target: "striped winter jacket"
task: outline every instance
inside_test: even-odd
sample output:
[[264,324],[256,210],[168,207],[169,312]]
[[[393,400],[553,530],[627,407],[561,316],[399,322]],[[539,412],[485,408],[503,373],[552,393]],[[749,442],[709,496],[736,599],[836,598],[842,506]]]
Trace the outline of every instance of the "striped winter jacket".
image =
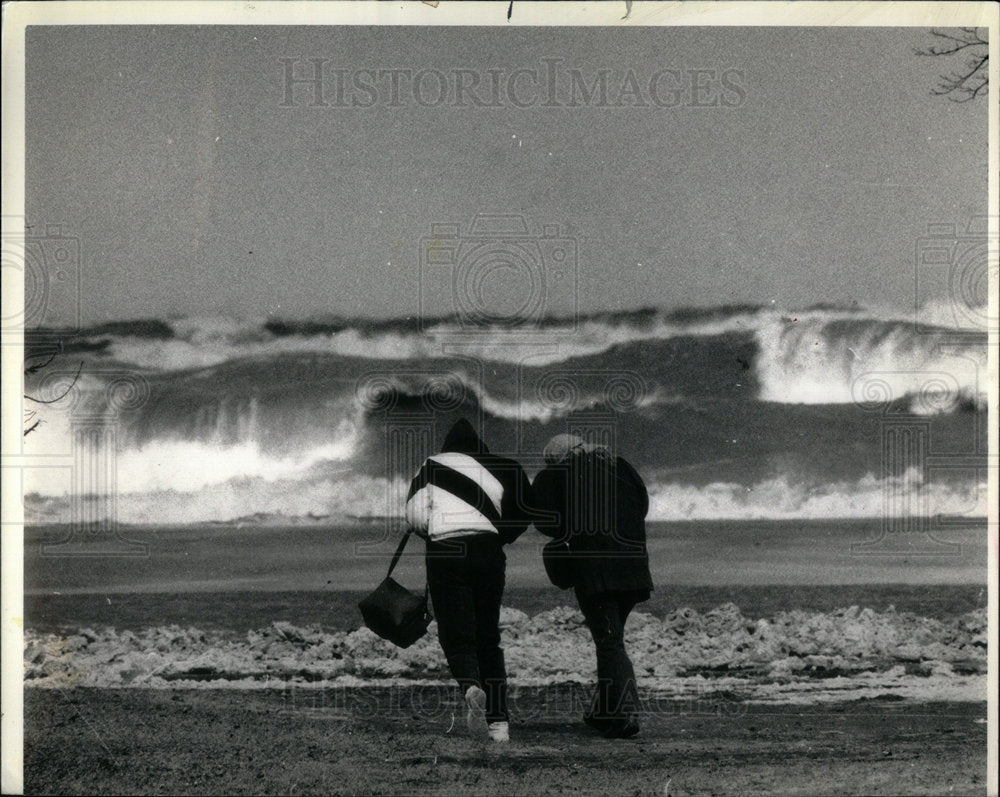
[[469,423],[463,419],[455,424],[446,436],[441,453],[428,458],[412,481],[407,498],[406,517],[411,527],[430,540],[436,541],[478,533],[498,533],[503,545],[512,542],[523,533],[531,520],[533,503],[530,483],[521,465],[514,460],[491,454]]

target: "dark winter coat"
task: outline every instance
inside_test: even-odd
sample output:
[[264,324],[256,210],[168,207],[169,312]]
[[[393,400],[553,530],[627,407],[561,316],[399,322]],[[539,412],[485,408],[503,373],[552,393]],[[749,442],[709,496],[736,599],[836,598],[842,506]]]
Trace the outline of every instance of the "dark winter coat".
[[644,519],[648,510],[648,493],[640,476],[628,462],[603,450],[589,452],[575,451],[562,461],[548,466],[537,475],[532,485],[536,510],[535,527],[546,536],[569,541],[573,585],[579,594],[587,595],[611,591],[634,591],[640,601],[646,599],[653,586],[649,568]]

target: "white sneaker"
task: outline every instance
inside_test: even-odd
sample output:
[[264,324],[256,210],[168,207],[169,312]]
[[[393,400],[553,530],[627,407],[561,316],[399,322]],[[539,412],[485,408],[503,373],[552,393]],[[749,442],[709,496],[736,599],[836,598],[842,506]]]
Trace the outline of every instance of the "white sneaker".
[[477,686],[470,686],[465,693],[465,698],[467,706],[466,722],[470,735],[474,738],[485,741],[489,733],[485,715],[486,695],[484,691]]
[[488,729],[489,737],[493,742],[506,743],[510,742],[509,731],[509,723],[506,721],[498,721],[489,724]]

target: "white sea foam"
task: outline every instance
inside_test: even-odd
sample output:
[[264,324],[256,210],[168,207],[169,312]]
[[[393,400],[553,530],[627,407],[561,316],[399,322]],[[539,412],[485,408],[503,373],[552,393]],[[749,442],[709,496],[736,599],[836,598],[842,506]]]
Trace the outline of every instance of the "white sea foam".
[[[294,461],[274,461],[238,447],[199,462],[187,446],[165,446],[155,464],[128,458],[126,467],[119,466],[119,484],[116,497],[119,521],[134,523],[190,523],[227,520],[257,513],[296,517],[401,516],[409,480],[401,476],[391,479],[354,473],[342,462],[331,458],[321,459],[319,448]],[[925,516],[983,517],[987,515],[986,482],[955,484],[926,482],[915,468],[898,477],[878,478],[869,474],[853,482],[805,485],[788,475],[750,484],[717,482],[702,486],[660,482],[650,484],[649,521],[862,518]],[[29,519],[38,522],[69,522],[71,502],[64,474],[59,468],[26,473],[25,492],[37,494],[29,508]],[[240,475],[223,479],[227,468]]]
[[[295,381],[273,386],[255,361],[217,381],[214,372],[195,376],[176,372],[236,360],[308,352],[364,357],[364,366],[401,394],[421,397],[444,388],[444,402],[458,409],[469,396],[493,419],[548,425],[579,411],[615,408],[610,389],[597,378],[608,367],[641,374],[648,384],[634,390],[626,410],[651,413],[670,403],[698,406],[700,379],[717,384],[719,368],[733,368],[727,342],[707,360],[664,354],[664,368],[649,376],[659,348],[639,346],[644,370],[624,357],[576,362],[562,369],[576,377],[564,392],[556,383],[551,395],[539,395],[548,377],[563,373],[555,364],[608,351],[618,344],[741,333],[758,344],[753,367],[761,401],[789,404],[856,404],[859,412],[883,412],[895,401],[914,414],[928,416],[986,403],[986,342],[957,317],[949,327],[919,327],[904,313],[814,309],[797,315],[752,308],[680,320],[677,314],[631,314],[584,319],[577,325],[552,321],[525,337],[524,331],[461,332],[453,323],[410,332],[374,322],[366,332],[350,327],[335,332],[277,336],[260,323],[212,317],[171,320],[175,338],[163,340],[107,333],[112,357],[144,368],[139,374],[93,359],[65,401],[44,405],[41,424],[25,440],[25,454],[47,456],[54,465],[25,471],[25,491],[39,496],[33,508],[49,520],[65,516],[74,489],[80,499],[90,487],[72,479],[67,462],[80,455],[80,432],[90,424],[104,429],[84,447],[115,470],[114,484],[93,486],[115,491],[120,519],[136,522],[199,522],[259,512],[288,514],[397,514],[395,482],[371,476],[372,464],[358,461],[378,423],[355,390],[356,366],[343,368],[342,384],[333,379],[328,396],[314,383],[304,396]],[[695,486],[662,480],[651,485],[653,519],[877,517],[888,513],[983,514],[983,485],[925,483],[913,472],[893,480],[864,476],[852,482],[804,484],[788,475],[757,483],[721,482]],[[524,370],[496,367],[491,378],[455,358],[462,353],[486,363],[518,363]],[[443,355],[450,357],[437,372],[424,363],[408,375],[408,361]],[[134,379],[136,395],[112,389],[121,371]],[[927,307],[927,317],[947,322],[947,308]],[[527,374],[523,392],[511,381],[516,373]],[[323,378],[339,375],[340,364],[333,360]],[[378,370],[377,360],[404,364]],[[669,383],[675,368],[683,370],[682,379]]]
[[878,478],[870,473],[856,481],[806,485],[789,475],[766,480],[750,485],[727,482],[717,482],[702,486],[674,484],[655,484],[651,486],[649,519],[668,521],[675,520],[872,518],[947,515],[965,517],[983,517],[987,515],[987,484],[983,482],[958,485],[925,482],[921,473],[914,467],[898,477]]
[[941,331],[922,331],[906,323],[853,325],[848,335],[830,330],[831,319],[825,316],[805,316],[792,321],[773,317],[762,320],[755,330],[759,351],[754,365],[760,385],[759,398],[764,401],[803,404],[855,404],[878,407],[911,395],[914,411],[923,414],[951,411],[965,398],[986,405],[987,349],[953,337]]

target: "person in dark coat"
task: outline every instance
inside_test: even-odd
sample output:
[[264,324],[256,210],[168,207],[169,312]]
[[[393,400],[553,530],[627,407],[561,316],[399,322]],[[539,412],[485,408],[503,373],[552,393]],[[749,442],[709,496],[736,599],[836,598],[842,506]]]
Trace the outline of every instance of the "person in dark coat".
[[645,519],[648,509],[648,493],[640,476],[624,458],[614,456],[606,447],[590,445],[574,435],[557,435],[544,447],[546,467],[537,474],[532,486],[536,516],[534,524],[542,534],[568,542],[570,579],[596,647],[598,686],[592,707],[583,718],[586,723],[610,738],[625,738],[639,733],[637,688],[634,671],[624,646],[624,628],[629,614],[636,604],[648,599],[653,588],[646,546]]
[[506,673],[498,619],[505,582],[505,555],[502,547],[513,542],[525,531],[530,519],[531,485],[521,465],[513,460],[491,454],[469,422],[462,418],[449,430],[439,454],[429,457],[411,483],[405,513],[410,526],[426,539],[426,565],[428,585],[438,626],[439,641],[454,677],[463,689],[467,705],[466,722],[472,735],[504,743],[509,740]]

